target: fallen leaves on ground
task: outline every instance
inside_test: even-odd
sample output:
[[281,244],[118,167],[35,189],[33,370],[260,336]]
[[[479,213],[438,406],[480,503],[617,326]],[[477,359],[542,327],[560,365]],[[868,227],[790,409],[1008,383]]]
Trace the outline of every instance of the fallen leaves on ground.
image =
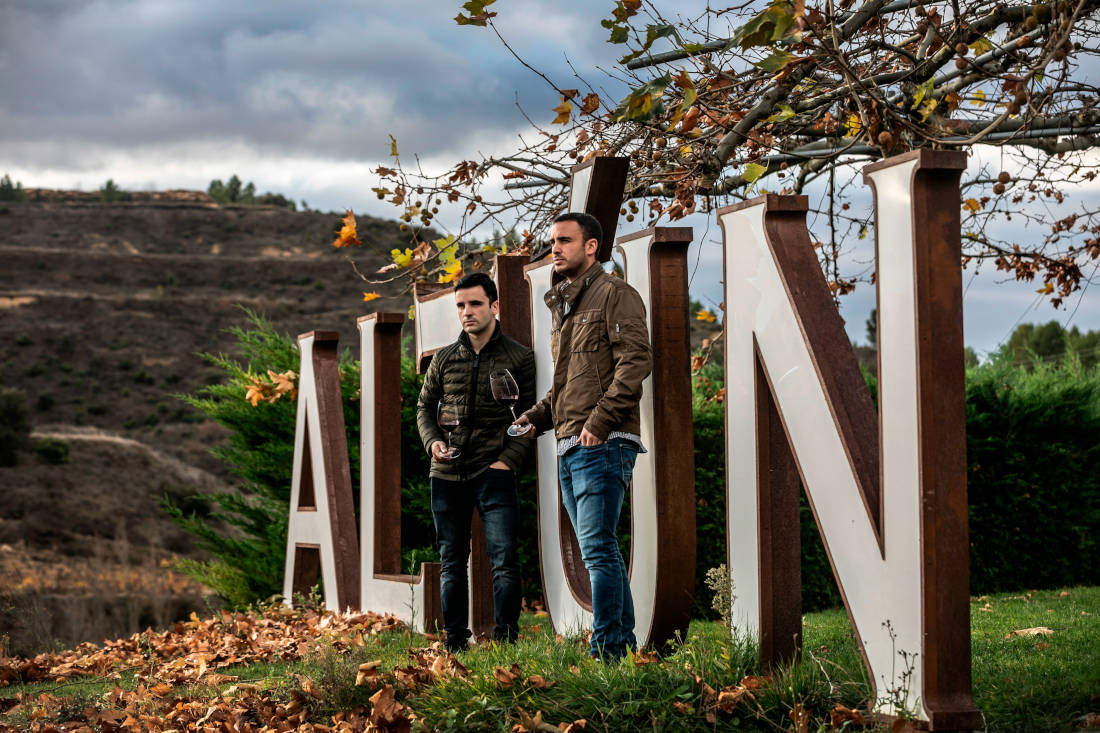
[[363,636],[401,628],[401,622],[393,616],[370,613],[350,615],[321,614],[311,611],[302,612],[280,607],[257,613],[223,613],[203,619],[192,613],[189,621],[176,623],[170,631],[158,632],[146,631],[121,640],[107,641],[101,647],[86,642],[73,650],[40,654],[32,659],[0,658],[0,687],[13,683],[53,680],[61,681],[82,676],[105,676],[118,679],[123,670],[137,670],[137,679],[142,682],[178,684],[211,683],[210,673],[226,667],[278,661],[293,661],[317,649],[322,639],[340,650],[363,645]]

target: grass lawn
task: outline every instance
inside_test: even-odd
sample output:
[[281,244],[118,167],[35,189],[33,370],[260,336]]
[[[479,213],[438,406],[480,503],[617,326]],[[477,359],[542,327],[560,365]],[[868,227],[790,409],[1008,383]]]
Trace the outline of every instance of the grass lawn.
[[[384,684],[392,685],[398,702],[414,713],[413,729],[514,731],[623,731],[795,730],[798,710],[808,730],[831,730],[831,713],[845,708],[865,711],[869,686],[843,610],[806,614],[803,660],[762,683],[751,646],[731,641],[716,622],[694,622],[684,642],[669,655],[603,665],[587,659],[582,639],[555,637],[546,619],[524,615],[522,639],[514,646],[480,645],[458,656],[467,671],[460,677],[429,663],[439,658],[432,652],[409,653],[431,644],[424,637],[403,631],[381,632],[350,648],[322,644],[298,661],[217,669],[217,673],[238,678],[211,686],[203,684],[155,688],[149,679],[140,688],[131,670],[115,678],[89,677],[0,688],[0,699],[21,700],[19,707],[0,716],[0,728],[45,730],[63,721],[93,722],[95,711],[122,707],[128,696],[134,721],[147,712],[148,722],[193,705],[196,719],[221,701],[259,728],[267,715],[299,711],[297,722],[361,730],[372,710],[380,714],[385,700],[377,697]],[[1090,713],[1100,713],[1100,587],[983,596],[972,600],[973,671],[975,699],[991,731],[1076,731]],[[364,685],[355,685],[361,665],[378,660],[378,677]],[[402,730],[404,718],[374,720],[381,730]],[[857,727],[835,712],[835,728],[849,730]],[[1013,632],[1041,627],[1050,631],[1024,636]],[[361,717],[346,714],[363,705]],[[107,731],[119,721],[98,726]]]

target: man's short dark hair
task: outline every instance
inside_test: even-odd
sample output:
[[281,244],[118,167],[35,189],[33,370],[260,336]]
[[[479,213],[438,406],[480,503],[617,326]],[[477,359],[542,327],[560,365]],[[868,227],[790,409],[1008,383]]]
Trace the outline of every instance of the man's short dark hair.
[[453,289],[456,291],[476,287],[482,287],[488,298],[489,305],[498,300],[498,291],[494,280],[487,274],[483,272],[474,272],[465,276],[458,281]]
[[556,223],[566,221],[572,221],[577,223],[581,229],[585,241],[591,239],[595,239],[600,247],[603,243],[603,232],[602,227],[598,220],[593,216],[587,213],[581,212],[567,212],[558,216],[553,222]]

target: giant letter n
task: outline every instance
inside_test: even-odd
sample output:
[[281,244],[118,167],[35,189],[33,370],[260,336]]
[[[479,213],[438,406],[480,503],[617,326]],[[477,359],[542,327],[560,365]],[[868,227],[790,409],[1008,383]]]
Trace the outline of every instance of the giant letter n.
[[798,654],[800,643],[798,481],[801,477],[874,686],[875,710],[885,715],[912,714],[934,730],[972,729],[982,724],[971,698],[964,390],[958,180],[965,163],[964,153],[916,151],[865,168],[865,176],[875,191],[879,344],[879,415],[875,413],[805,228],[806,198],[766,196],[718,211],[724,233],[727,318],[727,468],[731,575],[735,585],[734,624],[760,640],[762,658],[769,663]]

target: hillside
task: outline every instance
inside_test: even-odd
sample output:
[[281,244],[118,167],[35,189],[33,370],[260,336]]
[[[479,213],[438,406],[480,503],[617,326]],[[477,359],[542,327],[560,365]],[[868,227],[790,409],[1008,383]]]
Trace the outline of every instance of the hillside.
[[[70,442],[70,462],[46,466],[27,451],[15,467],[0,468],[0,594],[29,585],[18,569],[99,559],[103,566],[141,568],[173,554],[194,554],[193,544],[161,514],[159,497],[215,490],[233,480],[207,451],[223,437],[223,430],[175,397],[222,378],[220,372],[197,357],[197,352],[234,353],[234,342],[225,329],[243,323],[242,305],[265,315],[282,331],[295,335],[313,329],[338,329],[343,344],[357,350],[355,318],[376,309],[406,310],[407,295],[361,303],[363,285],[341,251],[330,246],[340,215],[262,207],[218,206],[199,192],[134,195],[129,202],[105,203],[91,195],[28,191],[28,201],[0,205],[0,384],[24,392],[37,437],[55,436]],[[371,248],[355,252],[357,264],[367,273],[385,263],[388,250],[402,242],[397,224],[363,217],[359,221],[360,236]],[[15,646],[20,634],[0,597],[0,639],[7,633]],[[37,642],[75,641],[48,634]]]

